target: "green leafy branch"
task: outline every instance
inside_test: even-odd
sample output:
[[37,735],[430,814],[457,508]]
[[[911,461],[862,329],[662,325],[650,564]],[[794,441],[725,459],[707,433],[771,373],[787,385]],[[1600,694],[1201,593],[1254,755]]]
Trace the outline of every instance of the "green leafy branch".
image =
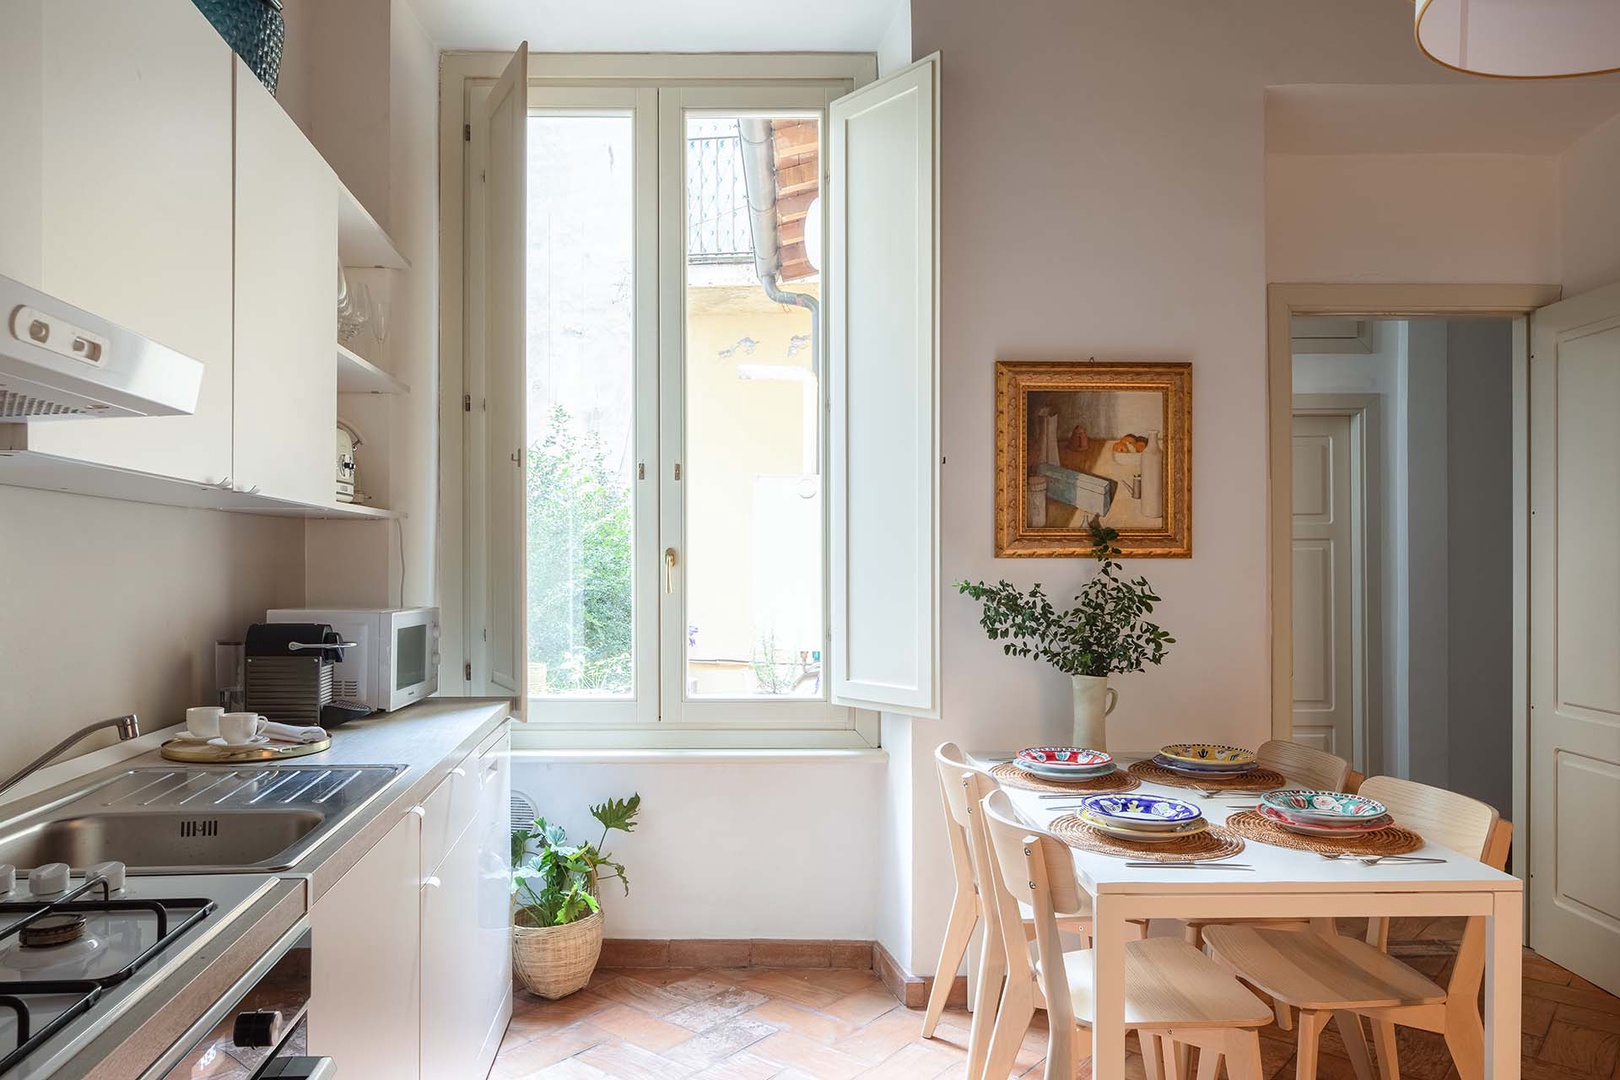
[[1123,553],[1114,544],[1118,531],[1092,522],[1093,556],[1099,562],[1098,572],[1076,594],[1074,607],[1059,612],[1038,583],[1026,592],[1003,580],[995,584],[957,582],[958,591],[982,603],[980,623],[990,640],[1002,641],[1005,655],[1040,660],[1069,675],[1102,676],[1140,671],[1148,664],[1159,665],[1175,639],[1149,618],[1160,599],[1143,576],[1127,580],[1115,558]]
[[597,844],[570,844],[565,828],[537,817],[531,829],[516,830],[511,834],[512,894],[516,910],[514,918],[523,926],[561,926],[583,918],[601,909],[596,895],[603,880],[619,880],[627,896],[630,889],[625,867],[600,850],[612,831],[631,833],[636,825],[641,801],[638,793],[627,799],[610,800],[590,808],[591,815],[604,828]]

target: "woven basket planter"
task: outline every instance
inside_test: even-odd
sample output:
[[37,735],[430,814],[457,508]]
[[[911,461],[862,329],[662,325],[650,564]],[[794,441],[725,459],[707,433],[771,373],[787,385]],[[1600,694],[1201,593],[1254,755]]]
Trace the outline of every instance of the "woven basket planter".
[[597,911],[583,919],[561,926],[536,927],[523,925],[515,919],[512,929],[514,969],[529,992],[550,1000],[562,998],[586,987],[599,960],[603,938],[603,914]]

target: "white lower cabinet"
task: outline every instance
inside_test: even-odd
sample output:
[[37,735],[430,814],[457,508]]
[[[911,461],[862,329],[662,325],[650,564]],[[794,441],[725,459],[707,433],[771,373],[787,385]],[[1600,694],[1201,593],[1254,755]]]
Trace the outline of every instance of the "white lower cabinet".
[[[343,1080],[482,1080],[488,1073],[511,1013],[511,967],[508,925],[510,741],[504,734],[461,762],[421,804],[413,808],[315,904],[311,917],[314,940],[314,980],[309,1026],[311,1053],[332,1056]],[[469,809],[450,818],[452,805]]]
[[415,813],[404,813],[384,838],[371,848],[314,906],[310,917],[313,946],[311,1000],[307,1017],[310,1053],[333,1058],[344,1080],[406,1080],[417,1075],[421,1000],[420,913],[420,820]]

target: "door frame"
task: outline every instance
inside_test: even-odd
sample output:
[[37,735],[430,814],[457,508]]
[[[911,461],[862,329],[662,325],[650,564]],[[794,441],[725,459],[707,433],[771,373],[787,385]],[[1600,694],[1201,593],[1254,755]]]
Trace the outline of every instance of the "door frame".
[[[1353,729],[1352,758],[1361,760],[1360,770],[1373,776],[1383,768],[1382,651],[1383,639],[1382,570],[1382,512],[1383,426],[1381,394],[1293,394],[1291,416],[1333,416],[1350,418],[1352,606],[1352,701]],[[1292,724],[1292,689],[1290,685],[1290,731]],[[1290,553],[1292,549],[1292,525],[1290,521]]]
[[[1287,739],[1292,733],[1291,504],[1292,352],[1291,320],[1295,315],[1373,318],[1470,318],[1499,317],[1523,320],[1562,296],[1561,286],[1546,284],[1460,284],[1270,283],[1267,290],[1268,555],[1270,572],[1272,738]],[[1513,776],[1512,815],[1520,841],[1513,845],[1512,872],[1522,878],[1527,874],[1528,798],[1528,602],[1529,560],[1528,375],[1528,335],[1522,320],[1514,327],[1514,473],[1512,479],[1514,554],[1514,609]]]

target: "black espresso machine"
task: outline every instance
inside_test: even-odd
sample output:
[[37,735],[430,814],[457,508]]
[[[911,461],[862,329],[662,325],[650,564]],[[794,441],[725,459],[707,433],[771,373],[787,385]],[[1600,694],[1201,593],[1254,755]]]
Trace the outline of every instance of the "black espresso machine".
[[331,727],[370,714],[370,708],[333,700],[334,664],[343,660],[343,649],[357,647],[356,642],[346,642],[327,623],[267,623],[250,625],[244,644],[246,709],[282,723]]

